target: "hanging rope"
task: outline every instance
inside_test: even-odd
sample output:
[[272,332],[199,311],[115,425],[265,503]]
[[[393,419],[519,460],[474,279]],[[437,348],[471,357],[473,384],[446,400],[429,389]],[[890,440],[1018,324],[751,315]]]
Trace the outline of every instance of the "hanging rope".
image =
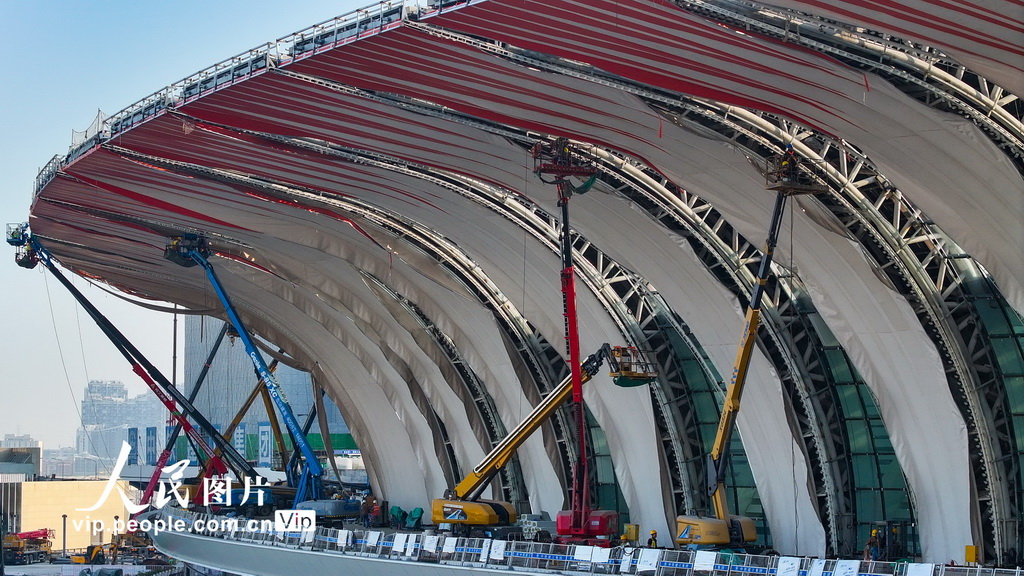
[[[793,465],[792,482],[794,493],[793,504],[794,502],[794,541],[796,546],[799,547],[800,540],[799,535],[799,516],[797,492],[796,466],[795,459],[795,451],[796,441],[792,437],[790,440],[791,448],[791,461]],[[797,274],[795,260],[795,238],[794,234],[795,226],[795,209],[794,205],[798,204],[798,200],[790,204],[789,208],[790,212],[789,257],[789,269],[791,276],[795,278]],[[789,342],[793,341],[792,327],[793,323],[791,321],[787,327],[789,332],[788,336]],[[781,285],[779,289],[781,292]]]
[[82,333],[82,328],[80,320],[79,307],[75,306],[75,315],[77,328],[79,336],[80,351],[82,357],[83,369],[85,373],[86,381],[87,382],[91,381],[89,374],[87,363],[87,356],[84,347],[84,339]]
[[[58,353],[65,376],[65,380],[77,414],[79,423],[84,432],[85,439],[89,445],[90,451],[98,456],[96,449],[91,436],[85,428],[84,420],[82,414],[77,398],[75,396],[66,364],[56,324],[51,295],[48,286],[48,281],[45,274],[43,276],[45,289],[51,318],[51,323],[57,345]],[[109,460],[110,455],[108,450],[106,456]]]

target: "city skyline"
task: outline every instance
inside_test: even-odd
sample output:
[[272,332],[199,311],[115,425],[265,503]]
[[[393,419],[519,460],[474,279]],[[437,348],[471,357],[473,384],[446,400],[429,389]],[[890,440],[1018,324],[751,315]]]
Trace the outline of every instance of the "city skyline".
[[[47,450],[58,450],[64,448],[78,448],[82,441],[80,437],[84,426],[97,426],[104,428],[122,425],[129,427],[141,427],[141,422],[153,421],[147,425],[163,427],[162,419],[152,417],[158,413],[167,414],[166,409],[158,398],[149,391],[132,394],[125,382],[117,380],[94,380],[89,381],[83,386],[79,401],[81,405],[79,427],[75,429],[69,439],[56,445],[51,445],[31,431],[18,430],[12,431],[0,429],[0,435],[3,441],[13,440],[18,438],[29,439],[42,443],[42,447]],[[109,406],[100,406],[88,392],[97,385],[118,388],[122,390],[123,410],[112,412]]]

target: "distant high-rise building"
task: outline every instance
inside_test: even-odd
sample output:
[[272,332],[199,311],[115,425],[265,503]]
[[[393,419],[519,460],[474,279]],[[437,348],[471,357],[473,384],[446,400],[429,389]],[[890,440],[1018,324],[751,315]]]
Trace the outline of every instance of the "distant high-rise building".
[[[240,340],[226,338],[212,363],[194,404],[218,430],[225,430],[258,382],[252,362]],[[222,321],[205,317],[187,317],[185,323],[185,393],[189,395],[223,325]],[[314,403],[310,374],[282,365],[276,369],[274,376],[298,421],[303,423]],[[263,401],[256,400],[242,421],[241,430],[227,440],[240,446],[238,433],[246,435],[247,459],[256,460],[260,423],[270,422]],[[328,425],[332,436],[348,434],[349,430],[339,410],[329,398],[324,398]],[[312,442],[318,449],[321,441],[318,427],[315,423],[311,431]],[[353,447],[349,445],[334,448]]]
[[126,387],[121,381],[103,381],[93,380],[88,383],[81,403],[82,423],[85,426],[113,427],[124,423],[125,405],[128,399],[128,392]]
[[[119,454],[123,442],[129,440],[129,428],[138,428],[136,438],[144,436],[146,427],[156,427],[158,432],[158,443],[162,445],[167,417],[167,409],[151,391],[130,398],[126,385],[119,381],[103,381],[93,380],[88,383],[81,403],[82,426],[78,431],[76,441],[76,453],[80,455],[91,455],[97,457],[103,466],[108,466],[114,462]],[[144,446],[138,446],[140,452]]]
[[5,434],[3,440],[0,440],[0,448],[38,448],[42,449],[43,445],[42,441],[36,440],[30,435],[26,434],[22,435],[10,434]]

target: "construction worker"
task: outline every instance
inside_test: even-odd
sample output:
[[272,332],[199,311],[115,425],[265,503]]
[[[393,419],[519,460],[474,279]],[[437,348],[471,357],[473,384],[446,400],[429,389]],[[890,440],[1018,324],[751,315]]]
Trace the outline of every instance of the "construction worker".
[[373,503],[370,496],[366,494],[360,506],[360,519],[364,528],[369,528],[371,524],[371,516],[373,508]]
[[783,182],[796,182],[798,174],[798,159],[791,143],[787,145],[781,163],[781,173]]
[[647,548],[658,548],[657,538],[657,534],[656,530],[650,530],[650,536],[647,542]]
[[879,546],[878,533],[877,529],[873,529],[863,551],[863,561],[876,561],[879,557]]
[[374,497],[373,501],[373,505],[370,517],[370,522],[371,526],[375,527],[380,525],[381,520],[382,508],[379,502]]

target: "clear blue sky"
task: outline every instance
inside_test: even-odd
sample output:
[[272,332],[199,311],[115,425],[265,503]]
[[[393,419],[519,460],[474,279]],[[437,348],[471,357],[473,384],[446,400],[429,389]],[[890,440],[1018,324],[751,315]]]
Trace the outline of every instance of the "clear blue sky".
[[[68,152],[72,130],[85,130],[100,110],[111,115],[169,84],[258,45],[370,4],[368,0],[269,2],[261,0],[181,0],[172,3],[134,0],[7,0],[0,3],[0,39],[5,57],[0,82],[0,173],[0,215],[5,223],[27,221],[35,175],[52,156]],[[146,387],[66,291],[42,267],[29,271],[14,265],[13,250],[3,243],[0,256],[0,317],[3,326],[0,350],[0,433],[30,433],[50,448],[72,444],[79,419],[76,405],[88,380],[122,380],[133,394],[146,391]],[[172,317],[128,305],[78,279],[76,284],[169,379],[172,373]]]

